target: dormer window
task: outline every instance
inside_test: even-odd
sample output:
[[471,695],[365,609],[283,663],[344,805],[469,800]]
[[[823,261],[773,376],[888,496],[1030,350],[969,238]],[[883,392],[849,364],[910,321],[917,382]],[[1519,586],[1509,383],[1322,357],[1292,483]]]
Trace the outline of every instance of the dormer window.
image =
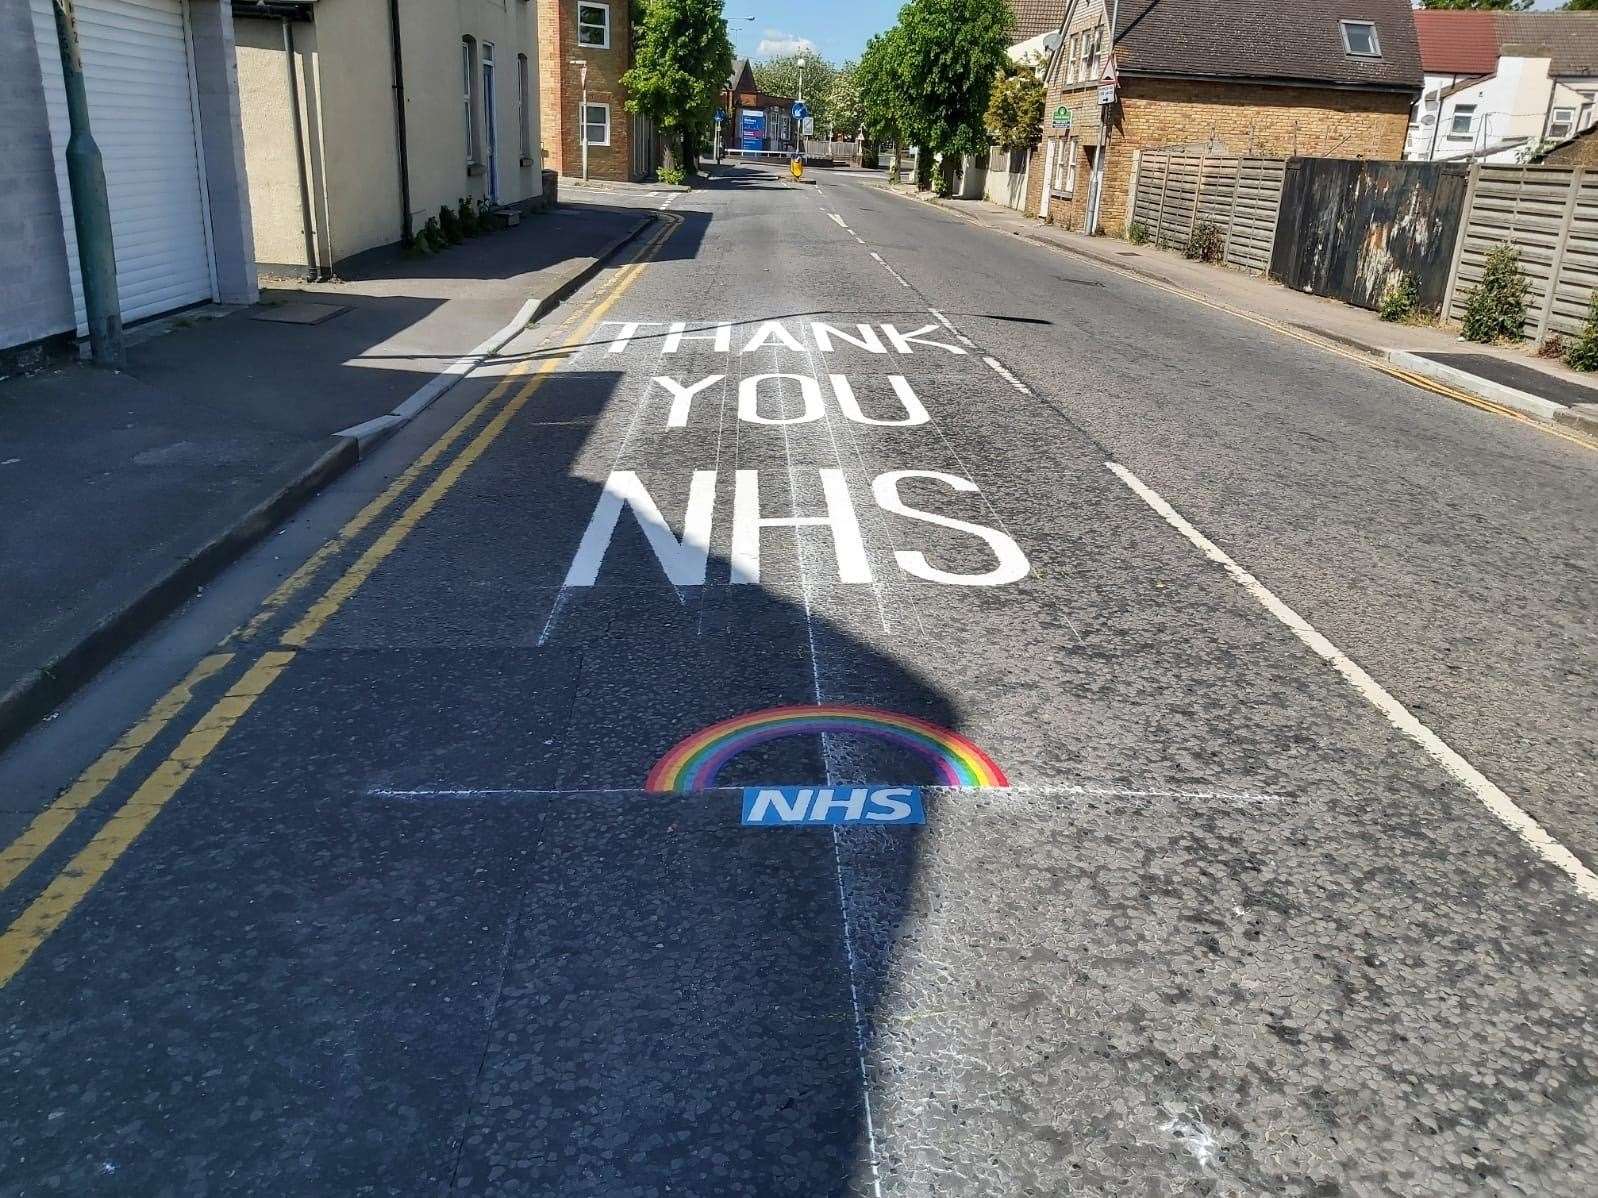
[[1346,52],[1351,56],[1378,58],[1382,56],[1375,24],[1368,21],[1344,20],[1339,23]]

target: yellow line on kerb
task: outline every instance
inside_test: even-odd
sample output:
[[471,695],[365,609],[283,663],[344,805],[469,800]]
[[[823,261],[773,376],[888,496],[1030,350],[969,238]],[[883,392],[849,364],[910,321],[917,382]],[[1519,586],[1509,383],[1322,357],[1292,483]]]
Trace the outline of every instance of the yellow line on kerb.
[[7,984],[31,956],[123,854],[294,657],[293,652],[273,651],[264,654],[203,717],[92,839],[0,937],[0,988]]
[[[4,987],[110,869],[296,657],[292,648],[266,651],[186,734],[180,742],[45,889],[0,936],[0,988]],[[666,224],[630,264],[615,274],[605,299],[594,306],[569,339],[542,363],[514,398],[325,594],[283,640],[302,646],[404,538],[495,439],[546,378],[570,356],[642,270],[682,219],[662,212]],[[192,687],[233,660],[233,653],[209,655],[110,750],[86,770],[61,798],[33,822],[48,836],[23,862],[21,845],[35,832],[33,824],[7,852],[5,862],[17,851],[19,874],[190,700]],[[367,525],[404,489],[401,476],[349,523],[335,540],[341,545]],[[489,401],[486,397],[429,449],[426,461],[433,461],[470,426],[474,414]],[[289,596],[303,588],[316,572],[306,572]],[[60,826],[51,831],[51,821],[40,824],[53,811]],[[317,563],[325,562],[337,550],[329,550]],[[297,571],[274,595],[301,573]]]
[[0,854],[0,891],[15,881],[74,821],[104,790],[128,763],[138,756],[192,700],[194,688],[233,661],[233,653],[210,654],[150,708],[146,715],[79,775],[77,779],[34,819],[17,839]]

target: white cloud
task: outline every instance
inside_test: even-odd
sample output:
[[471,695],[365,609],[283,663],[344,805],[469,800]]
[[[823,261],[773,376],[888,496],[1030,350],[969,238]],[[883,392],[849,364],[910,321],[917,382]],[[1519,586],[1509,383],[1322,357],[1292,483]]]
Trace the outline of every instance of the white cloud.
[[817,47],[811,40],[777,29],[768,28],[763,31],[763,36],[756,49],[756,57],[768,58],[792,55],[800,53],[816,53]]

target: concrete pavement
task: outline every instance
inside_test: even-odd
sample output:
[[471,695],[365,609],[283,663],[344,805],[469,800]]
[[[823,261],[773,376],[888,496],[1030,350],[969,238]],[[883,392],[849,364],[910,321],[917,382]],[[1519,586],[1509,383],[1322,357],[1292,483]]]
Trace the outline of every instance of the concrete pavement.
[[587,205],[560,209],[419,262],[387,250],[368,253],[335,283],[266,291],[259,305],[223,313],[188,314],[131,332],[128,368],[117,374],[66,364],[0,384],[0,503],[9,514],[0,534],[0,746],[40,719],[317,490],[472,369],[528,320],[543,315],[648,222],[632,209]]
[[[1570,441],[1423,394],[1310,346],[831,177],[807,188],[743,169],[663,204],[669,227],[398,442],[381,478],[351,472],[278,559],[256,554],[162,634],[158,656],[104,680],[0,762],[0,785],[31,821],[0,859],[0,1001],[10,1026],[0,1110],[18,1191],[617,1194],[1583,1193],[1592,1174],[1593,754],[1592,453]],[[714,721],[784,705],[863,704],[961,733],[1003,766],[1006,787],[931,790],[925,829],[741,829],[737,793],[646,795],[642,779],[671,746]],[[720,782],[935,782],[925,760],[871,734],[749,741]]]

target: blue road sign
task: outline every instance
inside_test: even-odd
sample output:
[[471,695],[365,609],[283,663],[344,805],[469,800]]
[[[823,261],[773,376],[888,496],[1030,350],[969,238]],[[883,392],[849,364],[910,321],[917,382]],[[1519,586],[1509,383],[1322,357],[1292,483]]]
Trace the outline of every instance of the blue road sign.
[[716,123],[722,123],[725,118],[725,112],[719,107],[715,110],[714,119]]
[[792,107],[791,112],[794,119],[802,121],[808,114],[808,107],[801,101],[796,101]]

